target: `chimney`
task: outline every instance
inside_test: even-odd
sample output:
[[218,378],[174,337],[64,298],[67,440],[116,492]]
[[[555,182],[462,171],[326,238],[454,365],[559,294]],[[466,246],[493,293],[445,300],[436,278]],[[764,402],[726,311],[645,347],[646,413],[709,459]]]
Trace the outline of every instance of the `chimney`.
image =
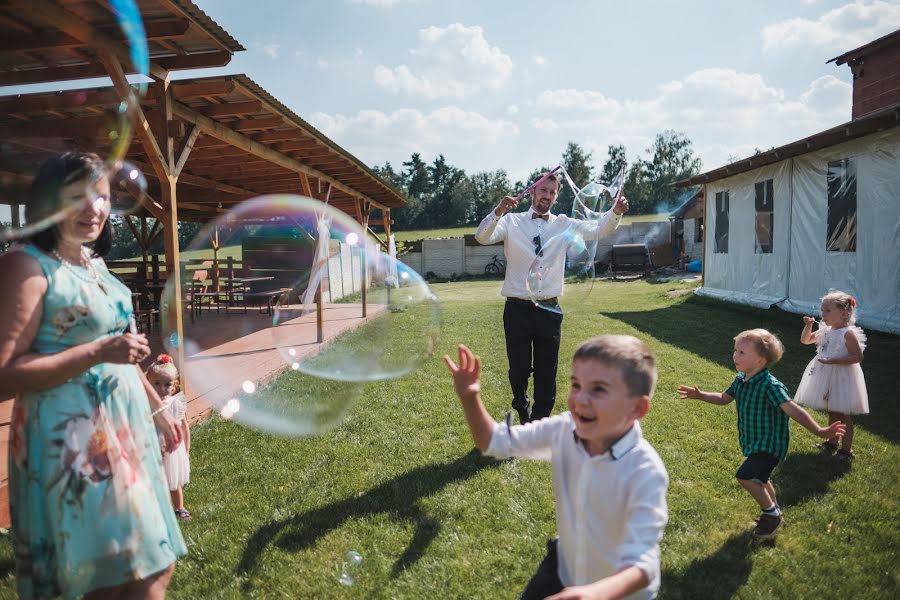
[[900,104],[900,29],[893,32],[860,47],[845,53],[828,61],[840,65],[847,63],[853,75],[852,110],[852,120],[889,106]]

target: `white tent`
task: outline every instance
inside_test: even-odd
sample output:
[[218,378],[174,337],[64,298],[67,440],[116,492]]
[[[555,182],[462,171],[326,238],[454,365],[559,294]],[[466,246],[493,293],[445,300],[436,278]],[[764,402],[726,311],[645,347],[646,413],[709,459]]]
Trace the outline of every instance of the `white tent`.
[[900,125],[889,129],[710,182],[706,185],[706,235],[703,286],[697,294],[762,307],[776,305],[796,313],[818,315],[820,299],[830,288],[847,292],[858,298],[858,322],[864,327],[900,334]]

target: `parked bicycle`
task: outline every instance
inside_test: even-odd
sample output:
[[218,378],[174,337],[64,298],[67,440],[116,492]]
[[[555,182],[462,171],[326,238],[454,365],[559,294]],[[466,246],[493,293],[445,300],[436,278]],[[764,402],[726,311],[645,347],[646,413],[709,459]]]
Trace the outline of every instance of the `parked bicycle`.
[[506,261],[498,256],[500,255],[494,255],[491,261],[485,266],[484,271],[485,275],[493,277],[499,276],[505,273],[506,265],[507,265]]

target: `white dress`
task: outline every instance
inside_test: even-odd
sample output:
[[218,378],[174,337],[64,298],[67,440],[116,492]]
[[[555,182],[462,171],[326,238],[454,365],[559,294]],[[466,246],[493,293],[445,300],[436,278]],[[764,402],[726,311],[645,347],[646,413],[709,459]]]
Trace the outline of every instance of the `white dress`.
[[[171,452],[163,452],[163,465],[170,491],[175,491],[188,483],[190,475],[190,464],[186,446],[183,441]],[[186,400],[183,393],[178,393],[168,399],[168,404],[166,409],[179,426],[184,420],[186,415]]]
[[860,364],[824,364],[819,362],[818,358],[845,358],[848,354],[844,335],[849,331],[857,337],[861,350],[865,350],[866,336],[860,328],[855,326],[833,329],[829,326],[822,326],[815,332],[817,355],[808,365],[803,375],[794,399],[797,403],[811,408],[846,414],[869,414],[867,393],[864,376]]

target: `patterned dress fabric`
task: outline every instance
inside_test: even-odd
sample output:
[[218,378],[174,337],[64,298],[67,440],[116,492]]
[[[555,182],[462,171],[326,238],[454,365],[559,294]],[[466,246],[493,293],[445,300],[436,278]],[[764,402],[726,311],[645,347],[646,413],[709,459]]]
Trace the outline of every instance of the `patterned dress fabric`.
[[869,410],[867,391],[864,376],[860,364],[824,364],[819,362],[818,358],[844,358],[848,356],[845,338],[845,334],[849,331],[855,335],[863,352],[866,345],[866,337],[861,328],[854,326],[834,329],[829,326],[822,326],[816,333],[817,356],[809,363],[805,370],[795,396],[795,401],[799,404],[816,409],[845,414],[868,414]]
[[[18,591],[20,598],[62,597],[75,599],[92,590],[137,580],[165,569],[187,551],[171,505],[162,466],[161,453],[146,394],[135,365],[100,364],[53,388],[24,394],[15,401],[9,446],[9,489]],[[62,264],[31,245],[21,249],[38,260],[48,282],[39,329],[29,353],[51,354],[127,330],[132,311],[130,291],[108,271],[101,258],[92,261],[100,280],[98,284],[89,268]]]

